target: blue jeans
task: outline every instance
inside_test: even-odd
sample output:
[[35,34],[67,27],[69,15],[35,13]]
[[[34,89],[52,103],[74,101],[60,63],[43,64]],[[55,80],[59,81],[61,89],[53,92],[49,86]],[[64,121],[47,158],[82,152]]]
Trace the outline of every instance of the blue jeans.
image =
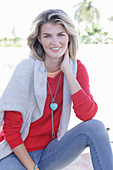
[[[108,134],[102,122],[93,119],[79,124],[66,133],[63,138],[59,141],[57,139],[53,139],[47,146],[44,150],[35,151],[33,152],[29,152],[30,155],[36,164],[37,163],[40,170],[60,170],[68,165],[73,161],[88,147],[90,148],[90,152],[93,166],[94,170],[113,170],[113,156],[111,147]],[[17,158],[14,153],[5,158],[0,161],[0,170],[26,170],[26,169]]]

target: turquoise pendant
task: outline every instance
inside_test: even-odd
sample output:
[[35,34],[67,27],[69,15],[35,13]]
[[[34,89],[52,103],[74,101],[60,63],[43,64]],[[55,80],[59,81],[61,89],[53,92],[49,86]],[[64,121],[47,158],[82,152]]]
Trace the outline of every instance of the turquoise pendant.
[[58,104],[56,103],[51,103],[50,106],[51,110],[53,110],[53,111],[57,109],[58,108]]

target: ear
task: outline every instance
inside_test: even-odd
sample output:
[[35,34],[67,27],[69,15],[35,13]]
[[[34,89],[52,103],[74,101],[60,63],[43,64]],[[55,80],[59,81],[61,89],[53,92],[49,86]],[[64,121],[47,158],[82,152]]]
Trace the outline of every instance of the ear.
[[37,37],[37,38],[41,45],[41,38],[39,34]]

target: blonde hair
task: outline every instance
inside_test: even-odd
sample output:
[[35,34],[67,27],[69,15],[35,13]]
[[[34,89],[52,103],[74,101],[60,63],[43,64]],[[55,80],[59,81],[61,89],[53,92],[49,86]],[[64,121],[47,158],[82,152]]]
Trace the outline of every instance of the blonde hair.
[[28,36],[27,41],[29,47],[31,51],[31,55],[37,59],[42,60],[46,59],[45,58],[44,54],[45,54],[43,47],[38,40],[38,38],[37,38],[40,34],[41,26],[46,23],[50,22],[53,23],[57,23],[63,25],[69,36],[69,42],[68,46],[69,50],[69,56],[73,59],[77,58],[76,57],[76,55],[78,48],[78,44],[77,33],[75,29],[75,27],[73,23],[69,17],[63,10],[57,9],[49,9],[51,10],[46,10],[39,14],[35,19],[32,24],[31,30],[31,34]]

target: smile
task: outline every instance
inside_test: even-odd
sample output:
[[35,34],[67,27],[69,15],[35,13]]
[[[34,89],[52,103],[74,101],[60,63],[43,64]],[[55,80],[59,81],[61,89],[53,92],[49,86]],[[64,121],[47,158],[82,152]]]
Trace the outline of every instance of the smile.
[[61,47],[55,47],[51,48],[52,51],[57,52],[59,51]]

